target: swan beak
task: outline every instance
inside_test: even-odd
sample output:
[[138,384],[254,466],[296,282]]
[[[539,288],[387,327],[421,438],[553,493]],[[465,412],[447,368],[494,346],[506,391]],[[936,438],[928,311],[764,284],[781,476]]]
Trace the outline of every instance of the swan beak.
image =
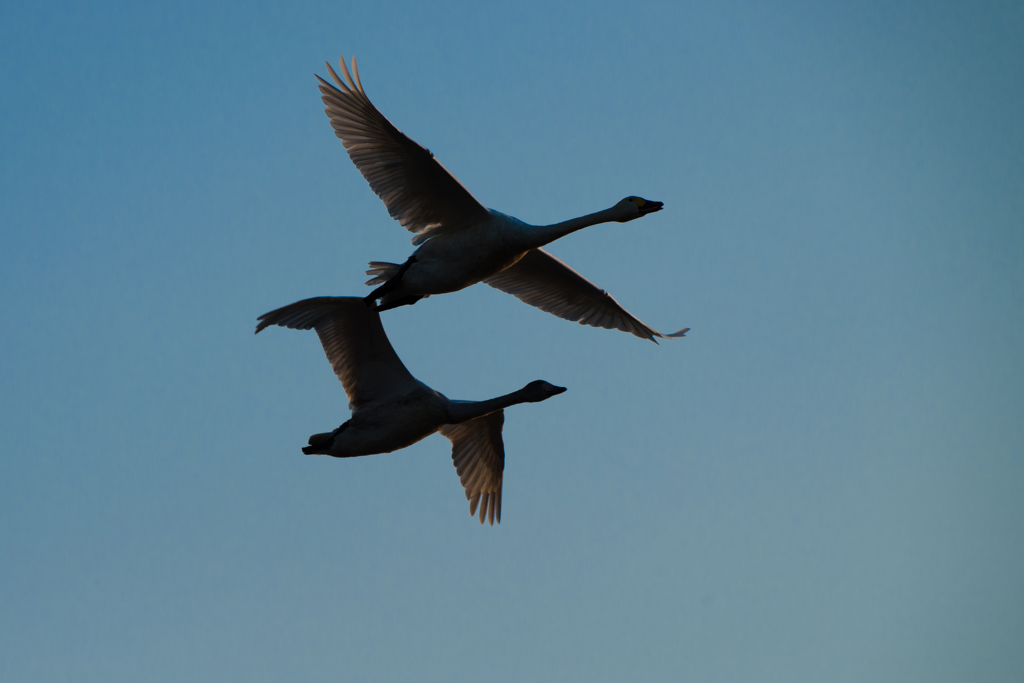
[[641,216],[651,213],[659,211],[663,208],[663,202],[646,200],[642,205],[638,206]]
[[560,387],[554,386],[556,387],[553,387],[552,395],[557,395],[565,392],[568,389],[565,387]]

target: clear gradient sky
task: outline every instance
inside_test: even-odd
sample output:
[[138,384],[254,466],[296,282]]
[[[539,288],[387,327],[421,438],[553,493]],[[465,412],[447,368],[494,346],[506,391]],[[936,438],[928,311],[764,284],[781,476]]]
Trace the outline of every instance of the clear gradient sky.
[[[831,681],[1022,681],[1024,672],[1024,14],[1021,3],[959,3],[433,2],[78,3],[13,1],[0,7],[0,679],[7,681]],[[596,226],[555,243],[550,249],[660,331],[692,327],[687,339],[660,345],[559,320],[482,285],[384,314],[394,346],[414,375],[453,398],[487,399],[539,378],[570,388],[564,396],[507,410],[503,523],[490,528],[471,519],[445,440],[437,435],[396,454],[341,461],[301,455],[306,437],[347,420],[346,400],[313,334],[277,329],[253,337],[257,315],[309,295],[363,295],[367,260],[403,261],[413,246],[351,164],[327,122],[313,76],[341,54],[357,55],[368,95],[399,128],[427,147],[487,206],[541,224],[603,209],[630,193],[665,202],[665,210],[635,223]]]

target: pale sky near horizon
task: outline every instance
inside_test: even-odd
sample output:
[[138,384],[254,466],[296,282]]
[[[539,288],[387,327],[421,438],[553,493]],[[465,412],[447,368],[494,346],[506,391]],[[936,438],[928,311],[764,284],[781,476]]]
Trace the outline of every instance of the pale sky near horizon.
[[[1019,681],[1024,679],[1024,13],[1020,3],[734,3],[400,2],[367,3],[6,3],[0,9],[0,673],[2,681],[808,681]],[[252,336],[258,314],[311,295],[363,295],[366,261],[402,261],[414,248],[352,165],[324,115],[313,75],[355,53],[368,96],[399,128],[432,151],[484,205],[538,224],[604,209],[630,193],[665,202],[664,211],[630,223],[593,226],[549,248],[657,330],[693,329],[685,339],[659,344],[563,321],[482,285],[383,314],[386,330],[412,374],[452,398],[483,400],[541,378],[569,388],[563,396],[506,411],[503,523],[482,527],[471,517],[444,438],[435,435],[399,453],[340,461],[301,455],[307,437],[347,420],[346,400],[312,333],[274,329]]]

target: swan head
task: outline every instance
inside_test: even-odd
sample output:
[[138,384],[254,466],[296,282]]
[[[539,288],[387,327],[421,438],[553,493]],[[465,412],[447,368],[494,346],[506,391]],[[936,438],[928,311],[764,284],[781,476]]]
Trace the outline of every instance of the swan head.
[[525,386],[522,391],[526,402],[538,402],[543,401],[551,397],[562,393],[566,391],[566,387],[559,387],[542,380],[536,380]]
[[641,217],[650,213],[659,211],[663,208],[663,203],[658,201],[649,200],[636,196],[629,196],[617,203],[614,208],[622,217],[615,219],[619,222],[627,222]]

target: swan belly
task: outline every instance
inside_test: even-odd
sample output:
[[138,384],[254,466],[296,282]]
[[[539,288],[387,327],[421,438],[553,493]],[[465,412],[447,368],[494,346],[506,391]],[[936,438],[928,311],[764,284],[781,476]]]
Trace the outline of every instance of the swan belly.
[[354,413],[346,428],[337,434],[330,449],[330,454],[339,457],[352,457],[392,452],[409,446],[436,432],[446,421],[446,414],[441,404],[432,397],[404,398],[370,405]]
[[523,257],[528,249],[523,245],[523,230],[529,227],[514,219],[494,212],[496,216],[488,224],[451,233],[441,234],[429,240],[414,252],[415,261],[409,268],[402,278],[403,289],[411,294],[424,295],[439,294],[457,291],[472,285],[513,265]]

